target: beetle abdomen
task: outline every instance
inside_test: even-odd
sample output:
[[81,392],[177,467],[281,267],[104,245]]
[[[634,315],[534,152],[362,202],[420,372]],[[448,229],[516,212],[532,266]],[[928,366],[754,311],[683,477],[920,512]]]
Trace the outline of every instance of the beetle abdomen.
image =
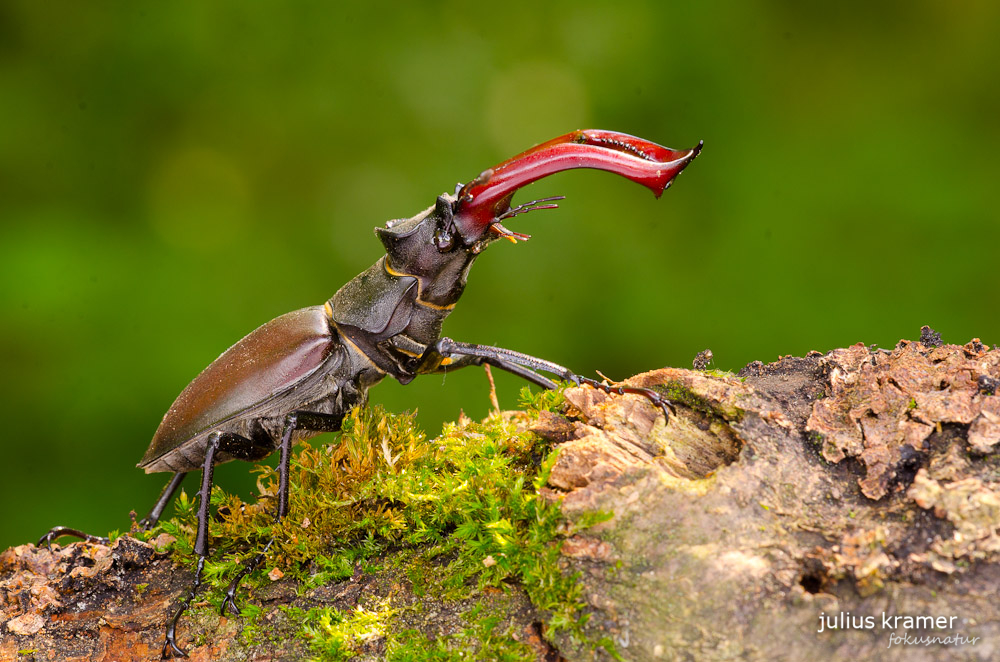
[[300,403],[295,390],[303,387],[320,367],[327,363],[325,372],[333,369],[329,361],[341,362],[342,356],[335,350],[341,347],[338,337],[332,329],[322,306],[313,306],[283,315],[261,326],[228,349],[190,383],[178,397],[166,414],[139,466],[147,471],[184,471],[200,468],[204,455],[204,444],[194,442],[216,430],[251,436],[264,434],[258,418],[266,417],[276,401],[281,400],[287,412],[325,394],[313,388],[303,390]]

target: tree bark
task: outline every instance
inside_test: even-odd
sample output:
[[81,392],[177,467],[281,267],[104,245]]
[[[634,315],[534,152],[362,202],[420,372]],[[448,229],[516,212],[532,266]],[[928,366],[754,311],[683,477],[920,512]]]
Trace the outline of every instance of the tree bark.
[[[643,397],[610,395],[588,387],[568,389],[565,415],[545,414],[531,429],[561,447],[543,493],[572,521],[602,510],[610,519],[562,541],[562,571],[577,575],[590,615],[584,630],[589,641],[610,640],[616,653],[625,660],[991,660],[1000,656],[1000,355],[975,340],[964,346],[942,345],[927,331],[920,342],[901,341],[892,351],[859,346],[747,366],[739,375],[668,368],[632,377],[626,385],[667,392],[675,410],[669,421]],[[0,660],[159,660],[164,626],[191,581],[191,573],[148,544],[125,536],[110,546],[80,543],[40,550],[29,543],[0,554]],[[293,583],[278,579],[258,601],[274,637],[248,643],[240,619],[207,618],[190,623],[185,637],[192,660],[300,660],[313,656],[306,643],[284,636],[282,605],[327,604],[349,609],[374,597],[423,607],[398,626],[445,633],[456,607],[444,600],[408,593],[406,569],[386,562],[380,574],[353,578],[300,594]],[[547,632],[543,615],[517,586],[490,596],[508,628],[543,660],[605,659],[609,654],[578,637]],[[376,635],[355,653],[358,659],[381,659],[386,650]]]

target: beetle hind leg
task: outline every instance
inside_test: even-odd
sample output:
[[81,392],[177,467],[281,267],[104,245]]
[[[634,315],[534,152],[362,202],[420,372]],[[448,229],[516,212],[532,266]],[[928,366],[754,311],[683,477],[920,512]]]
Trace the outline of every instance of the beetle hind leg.
[[137,523],[143,531],[148,531],[154,527],[158,522],[167,506],[172,500],[175,494],[179,488],[187,472],[176,472],[166,486],[162,490],[160,495],[148,514]]
[[[153,507],[147,516],[140,520],[138,524],[143,531],[148,531],[157,523],[166,507],[172,499],[180,484],[186,474],[182,471],[174,474],[170,482],[165,486]],[[108,545],[110,540],[106,537],[95,536],[74,528],[59,526],[52,528],[37,541],[36,547],[49,546],[57,539],[64,536],[75,537],[90,543]]]
[[57,539],[64,536],[74,537],[90,543],[101,544],[108,545],[110,540],[107,537],[95,536],[73,528],[61,526],[55,526],[43,535],[36,543],[36,547],[48,547]]
[[[343,418],[343,414],[327,414],[304,411],[294,411],[286,415],[280,445],[278,507],[275,519],[276,523],[284,518],[288,510],[289,476],[291,450],[293,443],[293,435],[296,430],[304,430],[322,432],[334,432],[340,430]],[[274,541],[273,536],[266,544],[263,550],[250,558],[229,585],[220,610],[221,614],[239,615],[240,611],[236,604],[236,593],[241,582],[245,577],[257,569],[266,556]]]
[[[176,644],[176,629],[179,619],[188,608],[201,585],[203,569],[208,553],[208,524],[211,492],[216,454],[223,439],[229,440],[234,438],[238,440],[243,438],[227,433],[215,432],[210,435],[206,446],[202,472],[202,480],[199,496],[198,524],[194,550],[198,557],[194,582],[188,594],[168,624],[161,655],[164,659],[176,656],[186,657],[186,653]],[[175,476],[168,488],[176,481],[179,486],[180,480]]]
[[[218,452],[223,452],[235,457],[257,453],[260,445],[259,440],[255,441],[233,433],[215,432],[209,436],[206,446],[202,469],[202,481],[198,495],[199,499],[198,522],[194,551],[198,558],[194,582],[188,594],[168,624],[161,655],[164,659],[172,657],[186,657],[186,653],[176,643],[176,628],[180,618],[190,605],[202,583],[204,565],[209,553],[208,535],[211,491],[213,482],[214,467]],[[178,472],[167,485],[150,514],[143,522],[153,519],[154,524],[185,476],[184,472]]]

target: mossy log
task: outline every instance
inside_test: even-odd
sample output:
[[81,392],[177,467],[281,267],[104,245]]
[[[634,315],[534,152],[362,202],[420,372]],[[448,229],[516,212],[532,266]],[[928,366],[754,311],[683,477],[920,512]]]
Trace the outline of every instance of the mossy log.
[[[668,368],[634,376],[627,385],[661,390],[674,404],[670,422],[643,397],[610,395],[590,388],[567,388],[561,412],[509,418],[559,450],[539,494],[566,518],[554,546],[562,576],[574,578],[583,615],[575,628],[551,627],[552,605],[535,604],[517,580],[475,587],[458,600],[419,590],[418,546],[385,547],[364,571],[307,589],[272,569],[269,583],[250,592],[252,615],[228,620],[203,607],[182,620],[180,639],[193,660],[416,659],[659,660],[996,660],[1000,655],[1000,351],[973,341],[963,346],[941,344],[928,332],[920,342],[901,341],[893,351],[856,346],[747,367],[738,375]],[[109,546],[79,543],[39,550],[29,543],[0,554],[0,660],[157,660],[165,624],[192,579],[190,564],[180,565],[149,543],[125,536]],[[297,615],[320,604],[357,618],[364,617],[347,644],[320,651]],[[404,638],[425,643],[406,648]],[[437,571],[449,571],[446,557]]]

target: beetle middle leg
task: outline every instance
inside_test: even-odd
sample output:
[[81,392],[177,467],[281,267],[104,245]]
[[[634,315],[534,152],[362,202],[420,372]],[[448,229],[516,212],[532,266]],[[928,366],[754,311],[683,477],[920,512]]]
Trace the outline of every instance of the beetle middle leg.
[[492,346],[458,342],[446,337],[430,346],[421,358],[419,372],[439,372],[469,365],[488,364],[515,374],[544,388],[553,389],[557,386],[554,382],[536,373],[535,370],[547,372],[578,385],[584,384],[608,393],[641,395],[661,409],[667,422],[673,410],[673,404],[653,389],[610,385],[579,375],[556,363],[511,350]]
[[[286,414],[280,446],[278,504],[275,522],[279,521],[286,516],[288,509],[290,459],[293,442],[293,433],[297,430],[305,430],[323,432],[334,432],[339,430],[344,416],[303,411],[296,411]],[[273,536],[261,551],[244,564],[244,566],[228,586],[220,611],[222,615],[230,614],[239,615],[240,611],[235,602],[235,594],[241,581],[258,567],[265,557],[274,541]]]

